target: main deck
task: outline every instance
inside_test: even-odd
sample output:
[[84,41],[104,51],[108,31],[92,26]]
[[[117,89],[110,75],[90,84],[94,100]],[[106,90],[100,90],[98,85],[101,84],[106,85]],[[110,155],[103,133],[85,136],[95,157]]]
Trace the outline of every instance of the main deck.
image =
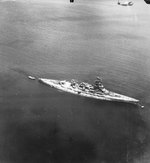
[[71,86],[71,82],[64,80],[63,81],[57,80],[47,79],[43,78],[39,78],[39,81],[45,84],[60,90],[74,94],[86,97],[102,100],[112,101],[125,102],[129,103],[138,104],[139,100],[123,95],[110,91],[104,88],[103,91],[104,92],[99,91],[95,91],[91,92],[91,91],[87,89],[83,90],[78,87],[73,87]]

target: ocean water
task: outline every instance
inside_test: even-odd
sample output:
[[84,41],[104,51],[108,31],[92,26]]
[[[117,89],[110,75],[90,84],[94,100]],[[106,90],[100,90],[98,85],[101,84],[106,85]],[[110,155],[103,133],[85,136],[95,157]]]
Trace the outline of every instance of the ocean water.
[[[150,23],[149,19],[150,15],[150,11],[149,6],[142,1],[135,1],[133,7],[128,7],[118,6],[115,1],[93,0],[77,0],[72,4],[65,0],[35,0],[31,1],[26,0],[16,1],[0,1],[0,162],[5,163],[110,163],[150,163],[150,134],[149,130],[150,126],[150,92],[150,49],[149,45],[150,39]],[[97,75],[102,76],[105,87],[113,91],[139,99],[146,108],[143,110],[134,105],[121,103],[100,101],[73,95],[53,89],[34,81],[28,80],[27,75],[57,79],[75,79],[92,83]]]

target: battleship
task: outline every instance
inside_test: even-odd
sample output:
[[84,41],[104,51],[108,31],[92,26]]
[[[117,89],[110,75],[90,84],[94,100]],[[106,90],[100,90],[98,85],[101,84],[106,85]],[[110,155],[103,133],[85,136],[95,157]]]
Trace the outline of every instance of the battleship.
[[[98,86],[95,87],[95,86],[96,85],[83,82],[79,83],[78,81],[74,80],[69,81],[65,80],[58,80],[42,78],[38,78],[38,80],[39,82],[47,85],[53,88],[55,88],[59,90],[73,94],[78,95],[89,98],[91,98],[99,100],[113,101],[129,103],[134,104],[140,107],[141,108],[145,108],[139,102],[139,100],[134,98],[130,97],[117,93],[110,91],[105,88],[101,82],[98,83]],[[31,78],[31,76],[28,76],[29,79],[35,79],[35,77]]]

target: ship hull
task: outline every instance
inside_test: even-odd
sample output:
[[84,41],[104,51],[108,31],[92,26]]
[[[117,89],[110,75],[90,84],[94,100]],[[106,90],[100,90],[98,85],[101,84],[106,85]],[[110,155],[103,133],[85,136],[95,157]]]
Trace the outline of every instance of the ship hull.
[[123,102],[137,104],[139,103],[139,100],[123,95],[113,92],[109,91],[106,89],[104,89],[105,93],[101,92],[96,92],[92,93],[87,90],[84,90],[84,91],[78,88],[74,88],[72,87],[70,82],[65,80],[64,81],[56,80],[49,79],[39,78],[39,82],[41,82],[47,85],[62,91],[70,93],[77,95],[83,96],[85,97],[92,98],[100,100],[113,101]]

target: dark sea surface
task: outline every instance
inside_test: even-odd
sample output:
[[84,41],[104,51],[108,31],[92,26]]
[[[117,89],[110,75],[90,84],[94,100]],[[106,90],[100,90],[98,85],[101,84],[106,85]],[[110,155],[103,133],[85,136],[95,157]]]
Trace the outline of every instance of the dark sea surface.
[[[150,7],[143,1],[135,0],[133,7],[128,7],[118,6],[116,1],[108,0],[77,0],[72,4],[65,0],[45,0],[21,1],[0,1],[0,163],[150,163],[150,52]],[[28,75],[39,77],[70,80],[72,78],[92,83],[97,75],[102,76],[105,87],[113,91],[139,99],[146,108],[143,110],[134,105],[121,103],[100,101],[73,95],[53,89],[49,87],[28,79]]]

